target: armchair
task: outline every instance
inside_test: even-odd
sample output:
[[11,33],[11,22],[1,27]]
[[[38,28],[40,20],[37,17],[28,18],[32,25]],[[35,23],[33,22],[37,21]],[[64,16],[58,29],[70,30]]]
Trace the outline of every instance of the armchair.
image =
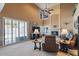
[[57,52],[58,50],[58,45],[56,43],[56,37],[51,35],[47,35],[46,37],[45,35],[45,43],[42,44],[43,50],[50,52]]
[[[61,46],[65,46],[65,49],[68,50],[67,48],[71,49],[75,48],[77,41],[76,43],[77,38],[77,34],[74,34],[71,40],[61,40],[60,42],[60,46],[62,50],[62,47]],[[67,51],[66,50],[66,52],[67,52]]]

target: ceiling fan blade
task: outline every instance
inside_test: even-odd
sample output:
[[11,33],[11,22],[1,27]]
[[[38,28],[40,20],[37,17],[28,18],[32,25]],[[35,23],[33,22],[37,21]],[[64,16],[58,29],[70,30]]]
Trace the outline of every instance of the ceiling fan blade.
[[52,13],[48,11],[49,15],[50,14]]
[[49,9],[49,11],[53,11],[53,9]]
[[48,13],[51,14],[51,12],[46,10],[44,11]]

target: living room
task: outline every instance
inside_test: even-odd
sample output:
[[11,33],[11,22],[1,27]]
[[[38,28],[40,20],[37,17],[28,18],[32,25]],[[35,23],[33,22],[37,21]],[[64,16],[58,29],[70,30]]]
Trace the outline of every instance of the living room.
[[[47,56],[54,56],[54,55],[58,56],[61,55],[59,56],[65,55],[67,56],[74,55],[78,56],[78,52],[76,48],[75,52],[76,50],[76,54],[71,52],[71,54],[67,53],[60,52],[57,48],[58,51],[54,53],[55,52],[51,52],[43,51],[42,41],[41,43],[41,48],[40,52],[36,47],[34,51],[35,42],[38,43],[35,41],[34,40],[36,39],[45,40],[46,36],[52,36],[52,35],[56,36],[54,43],[56,43],[55,40],[59,46],[59,42],[58,42],[61,38],[60,37],[62,30],[63,29],[67,29],[65,30],[71,31],[76,34],[78,34],[78,29],[77,25],[79,24],[76,24],[78,20],[77,21],[79,9],[79,4],[75,3],[21,3],[23,4],[19,3],[6,3],[4,4],[0,4],[3,6],[1,11],[0,14],[0,32],[1,30],[0,35],[0,50],[2,47],[2,49],[0,53],[0,55],[26,55]],[[46,12],[46,16],[48,17],[44,17],[45,15],[41,14],[44,12],[42,11]],[[13,53],[17,48],[18,50],[18,52],[17,53]],[[49,48],[46,50],[50,51],[51,49]],[[37,36],[33,34],[38,34],[38,39]],[[34,33],[37,32],[39,33]],[[39,43],[41,42],[37,42]],[[51,43],[50,41],[49,43]],[[39,45],[40,45],[40,44],[37,44]],[[22,53],[21,51],[22,49]],[[28,48],[25,48],[26,47]],[[26,50],[28,51],[25,51]]]

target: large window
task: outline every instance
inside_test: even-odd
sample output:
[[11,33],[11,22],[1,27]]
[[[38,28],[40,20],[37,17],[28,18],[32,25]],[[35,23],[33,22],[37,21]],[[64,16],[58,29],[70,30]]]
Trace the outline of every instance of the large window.
[[11,36],[12,38],[11,33],[11,20],[6,19],[5,22],[5,40],[6,38],[5,43],[6,45],[9,44],[13,43],[11,41]]
[[20,37],[24,36],[25,34],[24,35],[25,30],[24,32],[25,29],[25,25],[24,22],[20,22]]
[[27,22],[25,22],[25,36],[27,36]]
[[16,41],[16,37],[18,37],[17,33],[18,35],[18,26],[17,28],[18,24],[17,25],[18,21],[13,20],[12,27],[12,32],[13,36],[12,34],[13,42],[14,44]]
[[27,34],[27,22],[21,21],[16,20],[8,18],[5,18],[5,45],[11,44],[14,43],[21,41],[26,40]]

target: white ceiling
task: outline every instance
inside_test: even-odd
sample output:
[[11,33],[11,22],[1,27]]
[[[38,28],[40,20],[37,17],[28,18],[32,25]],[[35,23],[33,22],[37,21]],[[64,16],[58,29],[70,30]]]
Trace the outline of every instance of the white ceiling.
[[0,13],[2,11],[5,4],[6,3],[0,3]]
[[35,3],[35,6],[36,4],[39,8],[44,9],[46,8],[46,4],[47,4],[47,8],[50,8],[55,6],[59,4],[60,3]]

